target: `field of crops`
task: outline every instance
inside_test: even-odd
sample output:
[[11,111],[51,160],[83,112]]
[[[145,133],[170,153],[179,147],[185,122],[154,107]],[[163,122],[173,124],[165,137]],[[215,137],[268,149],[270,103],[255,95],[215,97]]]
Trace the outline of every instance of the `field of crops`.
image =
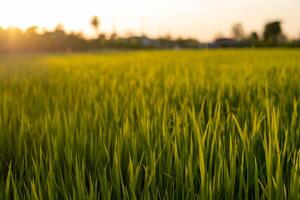
[[243,50],[173,51],[128,52],[91,54],[11,55],[0,56],[0,199],[196,199],[300,199],[300,50]]

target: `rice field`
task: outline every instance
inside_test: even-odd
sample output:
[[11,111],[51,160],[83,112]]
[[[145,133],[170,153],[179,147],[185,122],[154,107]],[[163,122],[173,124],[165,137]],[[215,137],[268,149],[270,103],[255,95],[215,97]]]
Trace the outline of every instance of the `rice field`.
[[163,51],[150,51],[72,54],[0,55],[0,199],[183,199],[300,199],[300,50],[288,50],[284,49],[268,50],[245,49],[241,50]]

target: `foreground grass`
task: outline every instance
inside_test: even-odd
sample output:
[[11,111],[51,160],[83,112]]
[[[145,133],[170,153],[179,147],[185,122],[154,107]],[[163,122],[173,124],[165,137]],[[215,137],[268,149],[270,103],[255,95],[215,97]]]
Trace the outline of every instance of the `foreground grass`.
[[300,50],[245,50],[241,51],[227,50],[226,51],[153,52],[120,53],[96,55],[83,54],[73,55],[7,56],[0,57],[0,199],[212,199],[300,199],[300,78]]

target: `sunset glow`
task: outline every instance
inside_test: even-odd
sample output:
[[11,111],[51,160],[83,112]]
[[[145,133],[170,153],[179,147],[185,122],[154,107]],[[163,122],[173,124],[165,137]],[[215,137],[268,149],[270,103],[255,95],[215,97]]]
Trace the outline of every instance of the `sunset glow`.
[[203,40],[212,40],[219,32],[227,36],[230,32],[231,24],[238,22],[242,23],[247,32],[255,30],[261,31],[264,24],[267,20],[279,19],[283,21],[283,27],[289,37],[298,37],[300,30],[300,15],[297,13],[300,9],[300,1],[296,0],[267,0],[263,1],[255,0],[230,0],[226,1],[220,0],[166,0],[162,1],[156,0],[129,0],[125,1],[121,0],[113,0],[109,1],[97,0],[74,1],[68,0],[30,0],[26,1],[12,0],[3,2],[0,8],[0,27],[17,26],[21,28],[26,28],[34,25],[43,27],[49,29],[53,29],[57,24],[62,23],[67,30],[81,31],[89,35],[93,33],[89,23],[91,16],[96,15],[101,18],[101,31],[107,33],[114,31],[120,34],[126,34],[130,32],[135,34],[146,33],[151,36],[163,35],[170,34],[174,36],[180,36],[193,37]]

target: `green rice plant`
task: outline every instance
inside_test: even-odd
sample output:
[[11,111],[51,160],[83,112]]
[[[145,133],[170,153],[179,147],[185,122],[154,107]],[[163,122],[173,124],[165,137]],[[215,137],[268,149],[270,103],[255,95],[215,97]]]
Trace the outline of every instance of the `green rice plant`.
[[241,50],[164,51],[149,51],[79,54],[0,55],[0,199],[258,199],[300,199],[300,105],[300,51],[284,49],[245,49]]

